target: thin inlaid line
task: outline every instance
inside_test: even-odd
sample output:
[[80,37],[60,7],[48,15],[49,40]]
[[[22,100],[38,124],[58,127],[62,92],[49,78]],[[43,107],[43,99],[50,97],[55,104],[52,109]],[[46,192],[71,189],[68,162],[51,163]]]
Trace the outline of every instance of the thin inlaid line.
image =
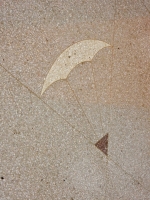
[[[60,115],[57,111],[52,108],[42,99],[34,92],[27,86],[24,84],[16,77],[8,70],[3,66],[0,64],[1,67],[14,79],[21,85],[25,88],[38,99],[51,110],[55,113],[61,118],[69,125],[73,128],[73,130],[77,131],[79,133],[83,133],[77,129],[66,120],[65,120],[63,116]],[[109,156],[104,157],[109,161],[113,162],[116,166],[120,168],[124,173],[130,177],[131,177],[131,179],[139,183],[140,186],[147,191],[150,192],[150,190],[149,190],[144,186],[137,180],[133,177],[133,175],[125,171],[117,162],[113,161],[114,160],[109,157],[111,156],[107,157]],[[84,133],[83,136],[88,142],[90,144],[93,146],[94,144],[89,140],[90,139],[86,137]],[[105,156],[105,154],[102,155]],[[92,152],[91,153],[94,155]]]
[[99,111],[100,119],[101,126],[102,128],[102,132],[104,132],[104,129],[102,121],[102,114],[100,110],[100,107],[98,99],[98,90],[96,86],[96,83],[94,73],[94,67],[91,65],[93,77],[94,86],[96,95],[96,99]]
[[150,14],[150,9],[148,9],[148,8],[145,4],[145,0],[141,1],[141,2],[148,13]]
[[[112,101],[112,85],[113,81],[112,83],[113,76],[114,60],[114,45],[116,26],[115,28],[116,12],[116,0],[114,0],[114,13],[113,26],[112,41],[112,55],[111,59],[110,74],[110,97],[109,112],[109,125],[108,123],[109,127],[108,129],[110,132],[110,128],[113,126],[111,126],[112,122],[112,105],[111,107]],[[108,160],[105,162],[107,162],[106,165],[106,184],[105,193],[108,194],[108,190],[107,186],[109,181],[109,173],[108,162],[110,158],[109,157],[110,157],[109,154],[109,146],[108,148],[108,156],[107,155]],[[109,143],[109,139],[108,137],[108,141]]]
[[71,86],[69,81],[66,79],[66,81],[68,84],[75,97],[75,98],[81,109],[85,117],[90,125],[90,126],[96,136],[96,134],[92,124],[90,122],[83,108],[80,103],[76,94],[75,93],[75,92]]
[[[11,75],[11,77],[13,77],[17,82],[28,90],[30,94],[32,94],[37,98],[51,110],[55,113],[61,118],[76,131],[80,133],[81,133],[81,131],[75,128],[74,125],[73,125],[69,122],[60,114],[48,104],[42,99],[34,92],[27,86],[23,83],[17,78],[8,70],[3,66],[0,64],[0,65],[7,73]],[[89,143],[93,145],[93,143],[89,140],[90,139],[86,137],[84,133],[83,135],[85,139],[86,138],[87,139]]]

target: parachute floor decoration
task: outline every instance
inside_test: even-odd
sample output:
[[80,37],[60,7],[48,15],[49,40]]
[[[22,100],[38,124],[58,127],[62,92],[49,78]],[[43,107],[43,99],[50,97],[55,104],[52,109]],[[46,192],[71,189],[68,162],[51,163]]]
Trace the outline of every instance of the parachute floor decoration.
[[82,1],[78,0],[72,1],[49,1],[45,0],[41,1],[13,1],[0,1],[1,28],[0,50],[1,98],[0,165],[0,200],[106,200],[148,200],[150,196],[150,93],[150,70],[149,63],[150,57],[149,22],[150,15],[149,10],[150,6],[148,1],[118,1],[114,0],[96,1]]

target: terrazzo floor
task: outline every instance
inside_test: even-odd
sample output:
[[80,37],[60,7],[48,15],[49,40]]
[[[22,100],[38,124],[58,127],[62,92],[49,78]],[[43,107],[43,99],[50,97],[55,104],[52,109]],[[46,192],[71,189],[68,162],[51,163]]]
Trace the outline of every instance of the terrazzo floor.
[[[0,83],[1,90],[0,97],[1,101],[0,118],[0,200],[150,200],[150,194],[150,0],[144,0],[33,0],[0,0]],[[96,46],[90,46],[91,41],[99,42],[111,45],[100,49],[95,53]],[[51,81],[47,78],[49,73],[54,80],[41,95],[42,89],[46,81]],[[62,78],[68,69],[66,78]],[[82,45],[83,41],[87,41],[86,45]],[[80,44],[76,49],[75,44]]]

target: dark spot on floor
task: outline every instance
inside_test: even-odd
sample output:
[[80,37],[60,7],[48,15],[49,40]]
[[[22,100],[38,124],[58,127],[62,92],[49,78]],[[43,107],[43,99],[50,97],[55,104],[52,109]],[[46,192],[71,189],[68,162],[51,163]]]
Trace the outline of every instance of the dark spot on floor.
[[2,175],[1,180],[4,180],[4,177]]
[[140,182],[137,180],[135,180],[134,183],[136,185],[140,185]]
[[20,131],[19,131],[15,129],[14,128],[13,133],[17,135],[20,134]]

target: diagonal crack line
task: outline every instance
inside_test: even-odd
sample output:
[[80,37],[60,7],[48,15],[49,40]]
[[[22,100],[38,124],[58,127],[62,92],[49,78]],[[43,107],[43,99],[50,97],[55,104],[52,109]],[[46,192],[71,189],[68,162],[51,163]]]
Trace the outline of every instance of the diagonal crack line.
[[[12,77],[20,84],[24,87],[32,94],[37,98],[50,109],[55,113],[61,118],[69,125],[76,131],[80,133],[81,133],[81,131],[77,129],[69,122],[60,114],[50,106],[42,99],[34,92],[27,86],[23,83],[16,77],[8,70],[3,66],[0,64],[0,65],[7,73],[11,75],[11,77]],[[84,133],[83,135],[84,137],[90,144],[95,145],[89,140],[90,139],[86,137]]]
[[[32,94],[37,98],[50,109],[55,113],[61,118],[76,131],[80,133],[82,132],[78,130],[79,129],[74,128],[74,126],[69,122],[61,115],[55,110],[52,108],[42,99],[27,86],[24,84],[16,77],[8,70],[1,64],[0,63],[1,68],[2,68],[13,78],[21,85],[24,87]],[[112,159],[110,157],[106,156],[107,160],[112,162],[117,166],[126,174],[129,176],[135,181],[139,182],[139,181],[134,178],[133,175],[127,172],[117,163]],[[90,139],[86,137],[84,133],[83,136],[88,142],[90,144],[93,146],[94,144],[89,140]],[[149,190],[144,186],[140,183],[140,186],[146,190],[146,191],[150,192],[150,190]]]
[[146,188],[142,183],[141,184],[139,180],[135,179],[133,175],[129,173],[119,165],[119,164],[109,157],[109,161],[113,162],[113,163],[118,167],[127,175],[134,181],[139,183],[140,186],[148,192],[150,192],[150,189]]

